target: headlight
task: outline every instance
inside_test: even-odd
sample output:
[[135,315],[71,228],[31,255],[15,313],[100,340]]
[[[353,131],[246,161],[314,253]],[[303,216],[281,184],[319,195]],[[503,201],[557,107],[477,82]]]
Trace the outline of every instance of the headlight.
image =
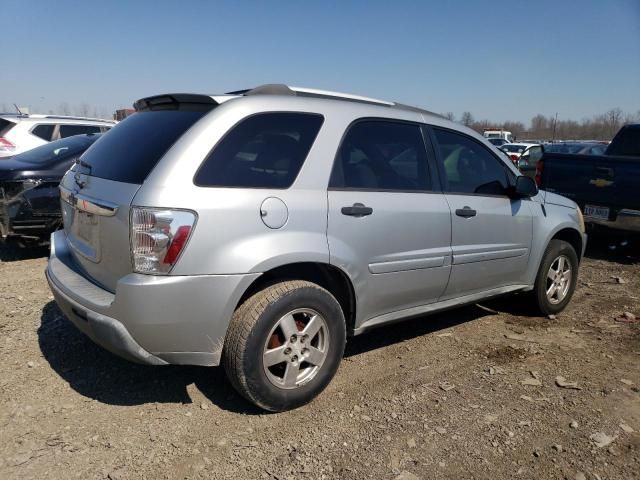
[[580,207],[576,207],[576,211],[579,225],[581,233],[585,233],[586,231],[584,217],[581,211]]

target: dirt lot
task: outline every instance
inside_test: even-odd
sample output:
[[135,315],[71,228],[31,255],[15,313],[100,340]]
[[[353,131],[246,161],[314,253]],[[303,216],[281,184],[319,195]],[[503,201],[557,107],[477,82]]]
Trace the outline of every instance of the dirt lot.
[[[316,401],[300,410],[279,414],[263,414],[236,395],[219,368],[171,367],[143,367],[123,361],[95,346],[64,319],[52,300],[43,275],[46,252],[23,252],[0,247],[0,478],[136,478],[359,479],[512,478],[625,479],[640,478],[640,323],[618,321],[625,311],[640,315],[640,244],[610,250],[604,240],[592,246],[581,270],[579,286],[568,310],[554,319],[534,317],[525,306],[521,295],[386,327],[349,341],[345,359],[334,381]],[[560,387],[558,375],[575,388]]]

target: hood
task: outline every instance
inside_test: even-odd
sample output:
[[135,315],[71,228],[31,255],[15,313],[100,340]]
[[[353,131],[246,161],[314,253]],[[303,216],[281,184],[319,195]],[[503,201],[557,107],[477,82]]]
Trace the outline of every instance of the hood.
[[543,203],[555,205],[570,208],[577,208],[577,204],[573,201],[563,196],[554,193],[541,190],[540,192],[543,196]]

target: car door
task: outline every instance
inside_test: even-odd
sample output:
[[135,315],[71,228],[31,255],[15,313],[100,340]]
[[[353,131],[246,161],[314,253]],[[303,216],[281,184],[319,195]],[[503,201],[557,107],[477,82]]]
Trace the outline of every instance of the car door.
[[444,292],[450,272],[451,217],[445,198],[434,186],[435,165],[429,166],[429,158],[420,125],[383,120],[363,120],[353,124],[348,128],[336,157],[328,191],[328,239],[331,261],[347,272],[353,281],[358,306],[356,328],[364,321],[435,301]]
[[533,220],[530,200],[512,198],[508,196],[508,189],[515,179],[515,175],[504,162],[479,141],[458,131],[433,127],[432,132],[443,189],[451,211],[453,260],[450,281],[442,299],[466,295],[497,288],[522,284],[531,246]]

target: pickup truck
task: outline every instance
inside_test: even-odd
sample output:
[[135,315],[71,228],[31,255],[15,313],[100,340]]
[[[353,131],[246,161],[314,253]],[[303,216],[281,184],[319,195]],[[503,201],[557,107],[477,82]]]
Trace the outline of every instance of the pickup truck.
[[536,180],[541,189],[568,197],[577,203],[583,211],[587,223],[605,226],[626,231],[640,232],[640,124],[625,125],[616,135],[603,155],[566,154],[554,153],[545,151],[537,165]]

